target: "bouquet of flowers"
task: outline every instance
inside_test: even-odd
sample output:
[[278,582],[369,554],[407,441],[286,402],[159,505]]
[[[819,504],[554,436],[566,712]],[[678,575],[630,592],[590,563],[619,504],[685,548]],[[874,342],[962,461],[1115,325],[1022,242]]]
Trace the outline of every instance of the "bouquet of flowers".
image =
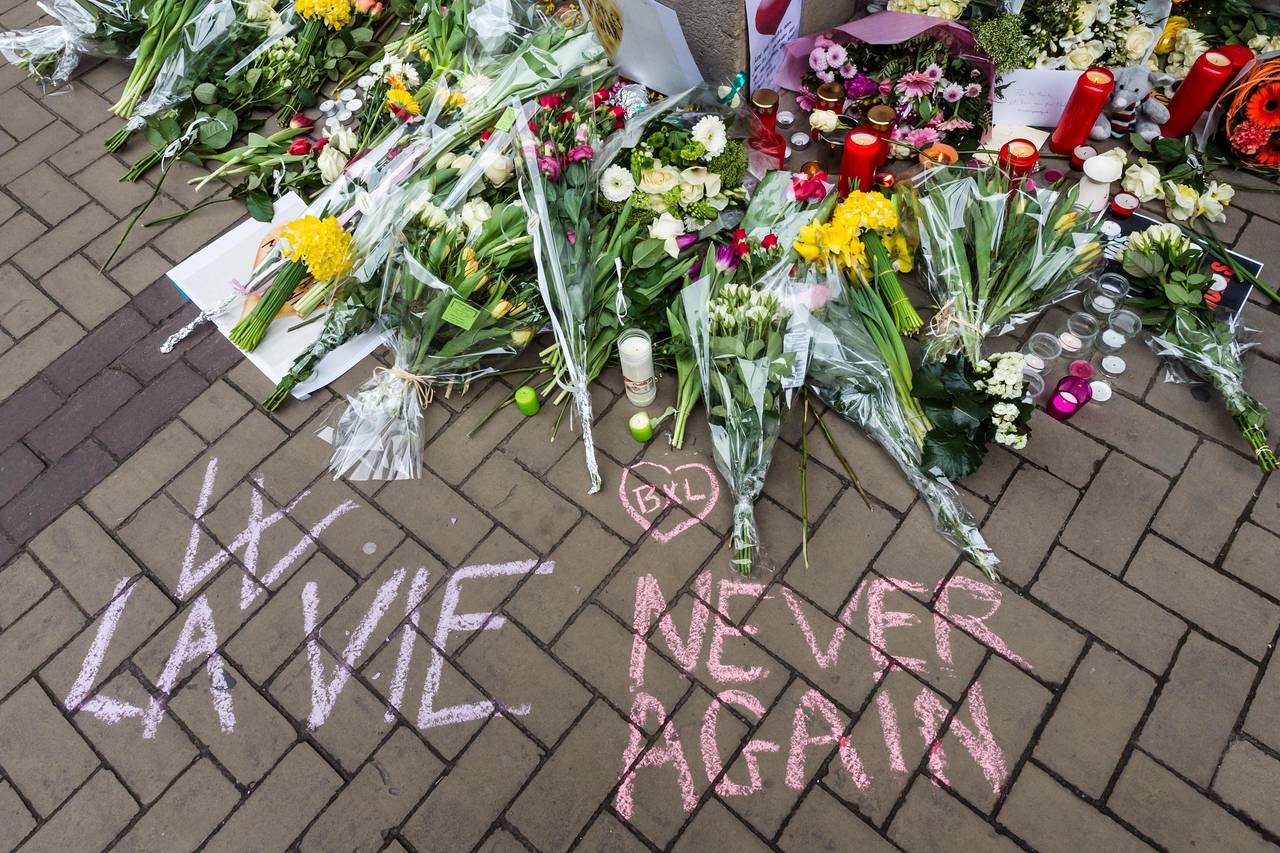
[[1151,25],[1167,17],[1168,4],[1160,15],[1152,13],[1147,5],[1134,0],[1027,0],[1014,11],[1009,3],[1001,14],[974,23],[972,29],[979,44],[1000,70],[1036,67],[1050,69],[1084,70],[1091,66],[1119,67],[1144,62],[1157,37]]
[[53,0],[42,8],[59,23],[29,30],[0,33],[0,55],[38,81],[46,91],[56,90],[68,82],[84,55],[126,59],[137,49],[147,23],[141,0]]
[[926,282],[940,309],[929,325],[924,350],[926,361],[940,361],[953,352],[962,352],[972,365],[982,360],[982,342],[987,335],[1002,333],[1039,315],[1045,308],[1075,293],[1075,286],[1098,259],[1101,249],[1095,226],[1073,210],[1076,192],[1042,188],[1010,189],[1008,180],[997,169],[972,170],[936,168],[917,186],[900,188],[905,208],[913,215],[927,269]]
[[[846,112],[854,123],[860,122],[870,107],[883,103],[895,109],[896,119],[892,139],[900,144],[891,146],[891,155],[898,158],[916,157],[916,150],[943,141],[960,148],[974,148],[990,120],[992,76],[990,65],[968,50],[962,38],[942,29],[894,45],[870,44],[859,41],[836,41],[842,34],[839,30],[817,36],[807,58],[808,68],[798,100],[800,108],[811,112],[817,104],[816,93],[819,84],[835,82],[842,85],[847,99]],[[814,114],[820,129],[833,130],[836,117]]]
[[1136,301],[1143,309],[1143,322],[1151,331],[1153,349],[1159,355],[1179,361],[1216,388],[1222,394],[1233,421],[1252,449],[1263,472],[1277,470],[1277,456],[1267,443],[1266,408],[1245,390],[1242,355],[1247,348],[1237,340],[1235,321],[1218,319],[1205,297],[1213,280],[1202,268],[1204,260],[1200,248],[1187,237],[1176,224],[1168,223],[1150,227],[1128,239],[1120,258],[1125,273],[1145,291]]
[[1222,96],[1219,109],[1223,112],[1222,126],[1231,156],[1247,167],[1272,174],[1280,171],[1280,55],[1271,54],[1259,58]]
[[783,341],[791,316],[779,296],[778,285],[787,281],[789,262],[784,262],[765,275],[760,284],[732,280],[736,273],[717,275],[710,271],[682,291],[682,304],[700,375],[716,465],[734,495],[733,522],[734,569],[744,574],[750,572],[758,539],[753,504],[763,487],[782,419],[782,381],[793,373],[796,353],[787,351]]
[[[1145,203],[1157,199],[1164,200],[1166,213],[1170,219],[1190,223],[1200,220],[1217,223],[1225,222],[1225,209],[1234,197],[1236,191],[1231,185],[1210,178],[1210,165],[1202,155],[1195,151],[1193,140],[1158,137],[1150,142],[1133,133],[1129,142],[1140,155],[1135,163],[1128,165],[1121,182],[1122,187]],[[1127,163],[1127,156],[1122,149],[1114,149],[1106,156],[1114,156],[1123,164]]]
[[421,476],[422,413],[437,386],[466,386],[519,354],[542,320],[535,285],[506,273],[530,259],[524,207],[514,203],[493,211],[487,220],[471,230],[460,216],[448,217],[438,208],[424,209],[405,229],[402,246],[387,264],[380,314],[395,355],[394,367],[382,369],[348,401],[349,406],[337,422],[331,468],[334,474],[359,479],[400,479]]
[[1196,59],[1212,47],[1239,44],[1246,45],[1257,54],[1280,50],[1280,22],[1275,15],[1256,8],[1246,0],[1177,0],[1176,15],[1171,15],[1164,23],[1164,29],[1154,46],[1147,63],[1151,69],[1165,71],[1179,80],[1183,79]]
[[860,428],[889,454],[928,505],[937,527],[947,539],[966,552],[983,572],[994,579],[998,560],[982,536],[977,522],[962,502],[958,491],[946,477],[937,475],[922,459],[918,417],[905,412],[892,368],[885,359],[882,342],[874,336],[872,326],[854,316],[846,300],[837,298],[828,303],[809,323],[812,342],[807,381],[809,387],[823,403]]

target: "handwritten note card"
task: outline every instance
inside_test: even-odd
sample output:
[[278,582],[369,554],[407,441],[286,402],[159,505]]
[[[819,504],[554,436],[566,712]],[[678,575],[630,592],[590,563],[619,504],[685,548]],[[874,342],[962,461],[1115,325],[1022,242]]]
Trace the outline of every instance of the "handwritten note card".
[[1070,95],[1081,72],[1043,69],[1021,69],[1001,74],[999,84],[1005,88],[993,103],[993,119],[995,124],[1019,124],[1051,128],[1057,125]]

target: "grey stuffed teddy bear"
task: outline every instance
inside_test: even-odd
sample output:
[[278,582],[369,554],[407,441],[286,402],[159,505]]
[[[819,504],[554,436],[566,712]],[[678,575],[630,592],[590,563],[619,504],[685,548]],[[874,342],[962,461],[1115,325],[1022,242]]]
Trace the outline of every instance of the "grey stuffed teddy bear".
[[1151,96],[1154,88],[1171,86],[1176,79],[1162,72],[1151,71],[1141,66],[1128,66],[1114,71],[1114,87],[1112,95],[1090,132],[1090,138],[1099,141],[1112,137],[1120,138],[1135,132],[1148,142],[1160,135],[1160,126],[1169,119],[1169,111],[1165,105]]

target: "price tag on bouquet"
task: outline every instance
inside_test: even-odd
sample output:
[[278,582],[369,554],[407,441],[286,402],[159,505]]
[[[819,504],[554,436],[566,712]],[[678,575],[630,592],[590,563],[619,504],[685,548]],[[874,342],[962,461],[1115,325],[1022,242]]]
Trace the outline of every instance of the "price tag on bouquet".
[[786,332],[783,341],[783,353],[793,353],[795,357],[790,374],[782,379],[781,387],[788,391],[795,388],[802,387],[807,373],[807,366],[810,350],[810,333],[807,327]]
[[465,331],[469,331],[481,313],[480,309],[455,296],[447,305],[442,315],[443,320]]

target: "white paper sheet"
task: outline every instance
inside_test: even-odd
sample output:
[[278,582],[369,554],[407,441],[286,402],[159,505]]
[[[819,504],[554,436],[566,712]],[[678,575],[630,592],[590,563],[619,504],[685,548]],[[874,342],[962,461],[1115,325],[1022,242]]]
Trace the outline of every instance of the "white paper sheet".
[[749,87],[751,91],[776,85],[775,77],[785,58],[784,51],[786,45],[798,35],[803,4],[801,0],[744,0],[749,40],[750,59],[749,72]]
[[625,76],[669,96],[682,92],[700,83],[703,79],[689,48],[675,11],[653,0],[583,0],[582,7],[593,25],[614,66]]
[[[244,284],[250,280],[257,248],[270,229],[302,215],[307,205],[292,191],[277,201],[272,224],[250,219],[236,226],[169,271],[167,278],[201,310],[210,310],[233,292],[230,282],[233,278]],[[254,352],[244,354],[272,383],[278,383],[288,371],[296,357],[314,342],[323,327],[323,318],[291,331],[287,330],[300,322],[297,316],[290,314],[276,319]],[[322,360],[310,378],[296,387],[292,395],[300,399],[337,379],[379,345],[382,335],[373,331],[364,333],[335,350]],[[245,313],[242,299],[212,321],[225,337]]]
[[1038,150],[1051,135],[1047,132],[1023,125],[1002,125],[998,124],[992,127],[989,138],[983,143],[983,147],[992,153],[980,152],[975,155],[975,159],[989,163],[994,163],[998,155],[999,149],[1006,143],[1014,139],[1025,139],[1035,145]]
[[1081,72],[1043,69],[1020,69],[1000,74],[999,85],[1007,86],[993,103],[993,123],[998,124],[1028,125],[1042,127],[1056,127]]

